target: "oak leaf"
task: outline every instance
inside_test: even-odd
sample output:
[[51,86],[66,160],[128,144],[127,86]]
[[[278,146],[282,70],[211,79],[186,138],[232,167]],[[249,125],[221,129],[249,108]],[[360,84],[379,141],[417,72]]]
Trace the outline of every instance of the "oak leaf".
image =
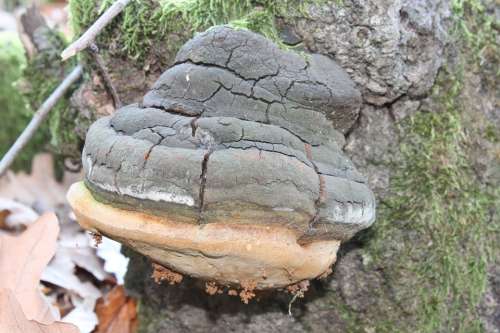
[[37,332],[38,333],[78,333],[78,329],[74,326],[70,324],[59,322],[55,322],[49,325],[42,324],[36,321],[27,319],[13,291],[9,289],[0,289],[0,332],[17,333]]
[[56,247],[56,242],[59,231],[59,227],[57,217],[52,213],[46,213],[40,217],[37,221],[28,227],[26,231],[16,236],[6,235],[0,235],[0,284],[1,288],[11,290],[15,298],[21,303],[21,307],[27,320],[35,320],[40,323],[45,324],[51,324],[60,317],[53,307],[49,305],[39,290],[39,283],[42,272],[54,254]]
[[116,286],[103,298],[99,299],[96,305],[96,312],[99,318],[99,323],[95,333],[130,333],[135,332],[137,322],[136,301],[126,295],[123,286]]

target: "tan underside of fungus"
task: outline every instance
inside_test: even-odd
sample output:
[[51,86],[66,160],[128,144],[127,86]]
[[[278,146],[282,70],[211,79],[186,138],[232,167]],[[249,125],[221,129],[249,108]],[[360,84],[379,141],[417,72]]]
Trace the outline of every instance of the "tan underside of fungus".
[[256,289],[279,288],[305,280],[316,278],[326,272],[335,261],[340,240],[317,240],[303,246],[299,245],[297,233],[283,226],[259,225],[244,225],[228,223],[214,223],[203,225],[198,225],[175,222],[167,218],[117,208],[97,202],[82,182],[73,185],[68,192],[68,200],[73,208],[79,222],[85,229],[108,235],[133,248],[157,262],[184,274],[203,279],[210,280],[216,279],[219,284],[235,285],[248,284],[255,285]]

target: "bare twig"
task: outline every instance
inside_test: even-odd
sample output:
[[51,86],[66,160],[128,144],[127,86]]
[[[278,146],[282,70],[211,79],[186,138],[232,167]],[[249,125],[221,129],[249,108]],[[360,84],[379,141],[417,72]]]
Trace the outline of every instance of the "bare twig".
[[113,5],[107,9],[81,37],[66,48],[61,54],[62,59],[65,60],[73,56],[77,53],[85,49],[91,45],[94,41],[97,35],[110,23],[113,18],[119,14],[130,1],[131,0],[118,0],[113,3]]
[[89,48],[100,73],[104,82],[107,92],[111,95],[115,109],[121,108],[122,104],[117,92],[113,84],[105,65],[104,61],[99,53],[99,49],[95,43],[91,43]]
[[82,74],[82,67],[79,65],[72,70],[72,71],[51,94],[34,114],[30,122],[9,150],[3,157],[0,162],[0,176],[5,173],[21,150],[22,150],[33,136],[38,128],[51,110],[58,101],[65,93],[72,84],[79,79]]

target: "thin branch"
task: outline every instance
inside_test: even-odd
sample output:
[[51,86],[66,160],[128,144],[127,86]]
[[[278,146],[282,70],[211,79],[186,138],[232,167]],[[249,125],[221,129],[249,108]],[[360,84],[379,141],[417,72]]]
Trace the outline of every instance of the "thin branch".
[[90,46],[94,41],[97,35],[111,22],[113,18],[119,14],[130,1],[131,0],[118,0],[113,3],[113,5],[107,9],[81,37],[66,48],[61,54],[62,59],[65,60],[71,57]]
[[13,162],[16,157],[33,136],[50,111],[58,101],[58,100],[62,98],[70,86],[82,76],[82,67],[78,64],[72,71],[61,83],[44,102],[35,113],[27,126],[9,150],[3,157],[0,162],[0,176],[4,174]]
[[111,96],[115,109],[121,108],[122,104],[117,92],[113,84],[108,72],[104,61],[99,53],[99,49],[95,43],[91,43],[89,49],[92,55],[104,82],[107,91]]

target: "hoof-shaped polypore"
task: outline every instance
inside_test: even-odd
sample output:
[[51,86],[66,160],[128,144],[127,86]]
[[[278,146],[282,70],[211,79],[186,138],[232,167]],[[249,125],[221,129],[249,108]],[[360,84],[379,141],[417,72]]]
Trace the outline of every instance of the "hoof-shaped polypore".
[[359,95],[345,73],[330,59],[322,57],[305,58],[281,50],[264,38],[247,31],[218,27],[196,37],[179,51],[177,64],[165,72],[145,98],[143,104],[124,107],[111,116],[99,119],[90,127],[82,156],[86,182],[74,185],[67,195],[80,223],[85,227],[121,241],[168,267],[183,273],[224,284],[256,283],[257,289],[277,288],[322,275],[335,260],[339,243],[372,224],[375,217],[375,200],[365,181],[339,148],[340,133],[355,117],[359,103]]

